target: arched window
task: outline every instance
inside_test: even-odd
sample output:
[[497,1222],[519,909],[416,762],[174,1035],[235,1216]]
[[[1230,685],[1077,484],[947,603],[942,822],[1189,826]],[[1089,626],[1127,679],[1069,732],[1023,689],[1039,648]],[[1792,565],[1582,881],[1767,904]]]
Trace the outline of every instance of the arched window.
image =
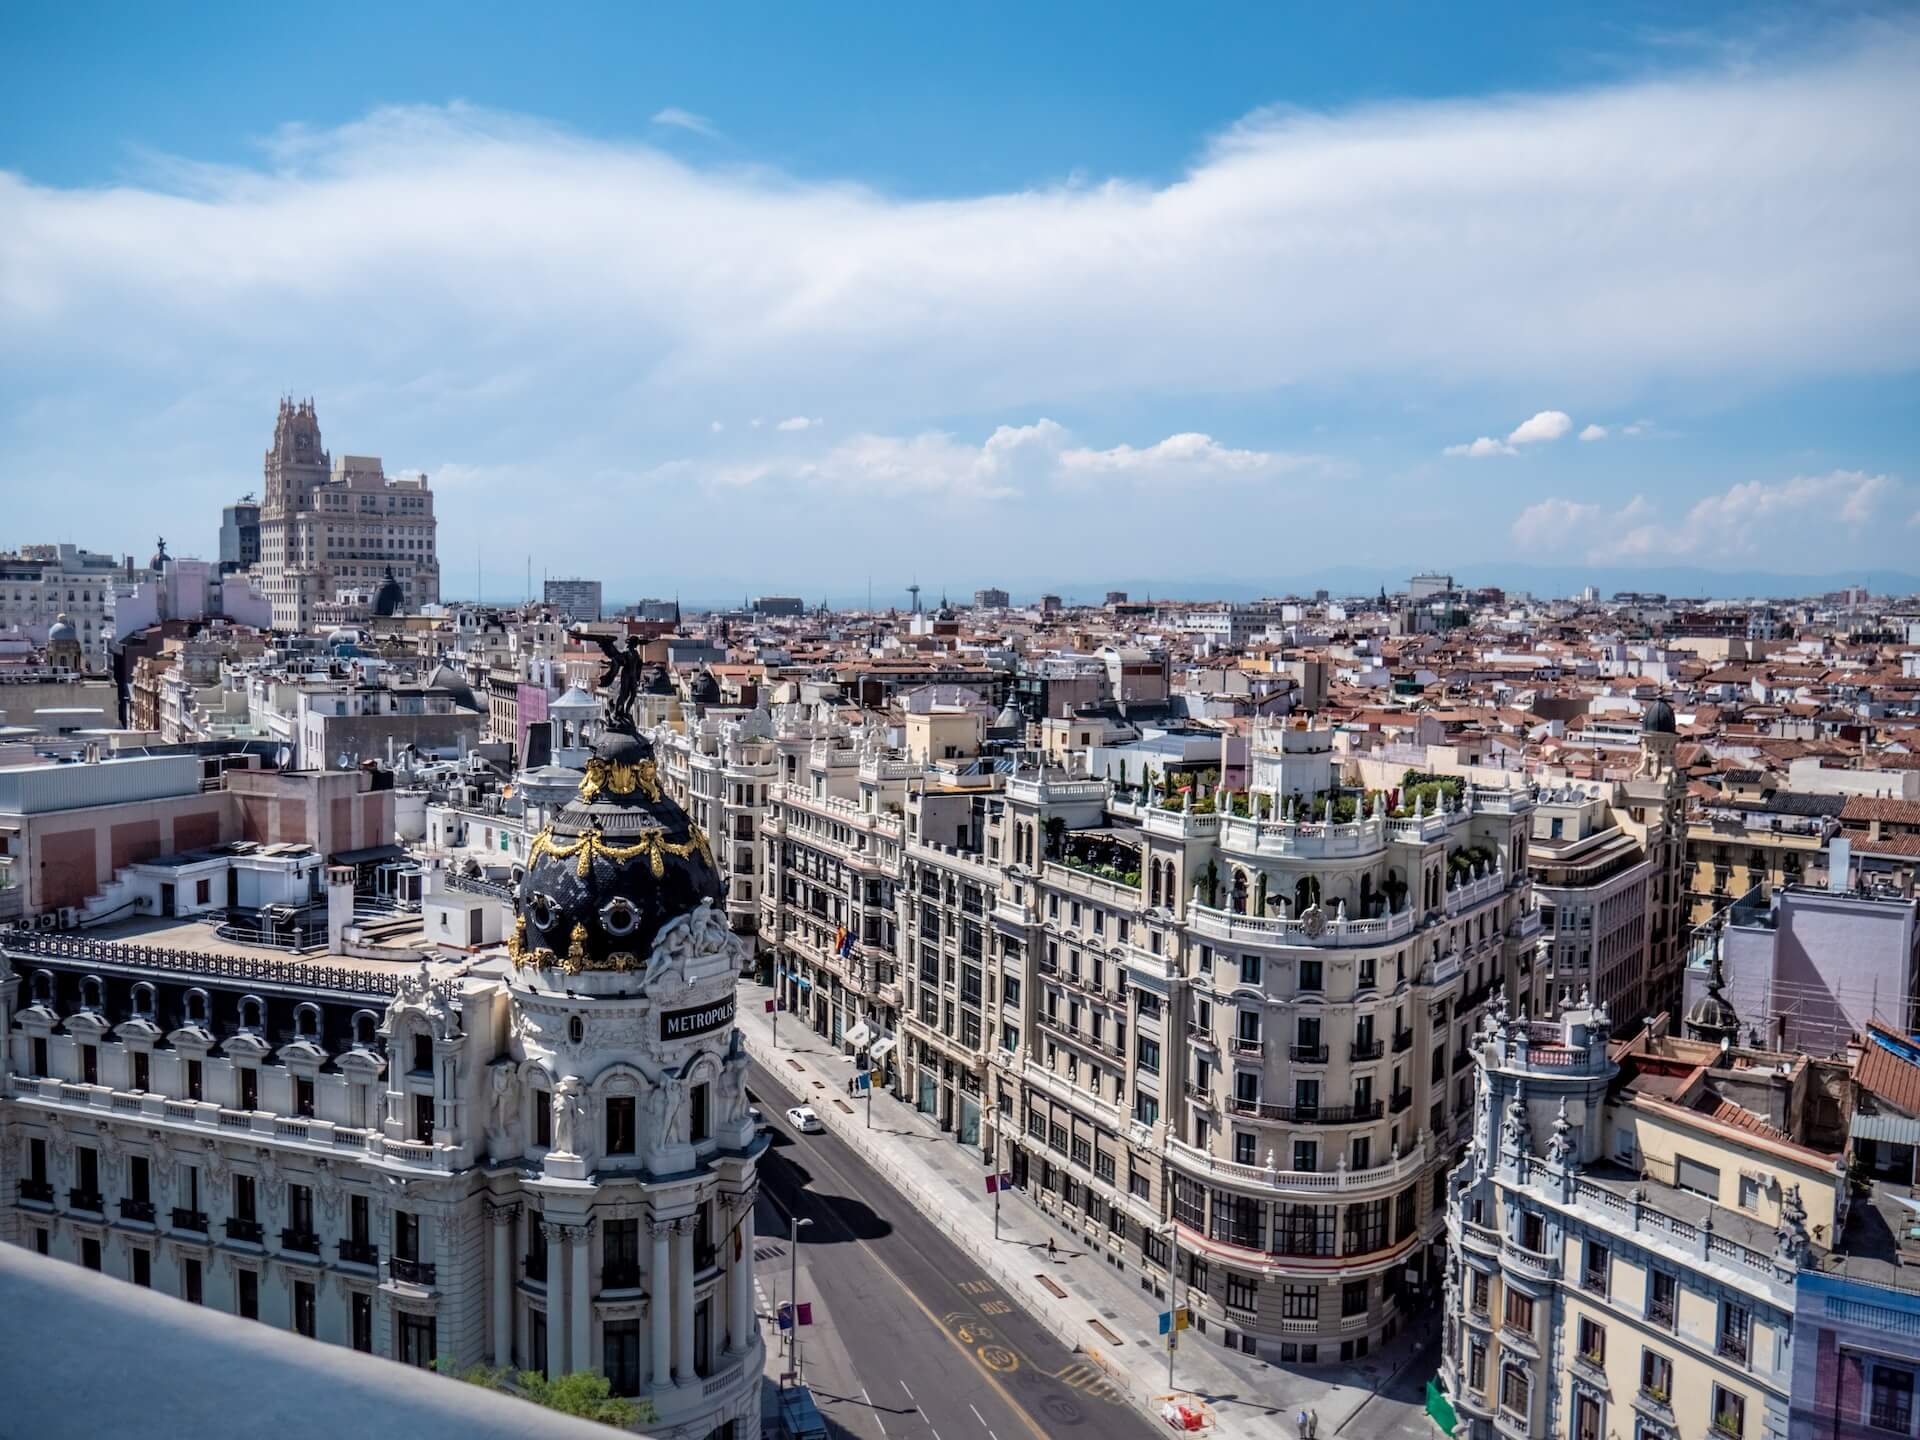
[[100,1013],[104,1007],[104,990],[102,981],[98,976],[84,976],[80,985],[82,1011]]
[[568,1023],[569,1040],[572,1044],[577,1045],[584,1043],[584,1022],[579,1015],[571,1016]]
[[204,1026],[208,1023],[210,1014],[210,999],[205,989],[195,988],[186,991],[183,1000],[185,1017],[188,1023]]
[[249,995],[242,998],[240,1005],[240,1028],[244,1031],[260,1032],[264,1030],[265,1011],[264,1002],[256,996]]
[[353,1044],[360,1049],[371,1050],[377,1041],[378,1016],[373,1012],[365,1009],[355,1012],[352,1021]]
[[295,1033],[297,1038],[309,1040],[317,1040],[320,1033],[322,1015],[318,1006],[309,1002],[298,1005],[294,1013]]
[[157,1008],[157,994],[155,988],[151,983],[142,981],[134,985],[131,992],[131,1002],[132,1012],[135,1017],[150,1020],[154,1018]]
[[32,1003],[52,1008],[54,1000],[55,984],[53,975],[46,970],[36,971],[32,979],[31,986]]
[[1295,885],[1295,912],[1299,914],[1318,904],[1320,893],[1319,883],[1316,876],[1304,876]]
[[1248,881],[1244,871],[1236,869],[1232,884],[1230,906],[1233,913],[1240,914],[1246,912],[1248,899]]

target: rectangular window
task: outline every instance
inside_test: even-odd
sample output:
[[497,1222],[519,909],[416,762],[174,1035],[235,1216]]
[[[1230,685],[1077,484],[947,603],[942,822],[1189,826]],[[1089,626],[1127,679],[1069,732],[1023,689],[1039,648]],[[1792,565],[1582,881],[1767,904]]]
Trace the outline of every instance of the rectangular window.
[[233,1200],[234,1218],[246,1222],[257,1221],[256,1204],[257,1187],[254,1177],[247,1175],[235,1175],[234,1180]]
[[239,1109],[247,1111],[258,1110],[258,1070],[250,1066],[241,1068],[239,1072]]
[[298,1334],[312,1339],[316,1332],[316,1291],[312,1281],[293,1281],[292,1308],[293,1327]]
[[1470,1293],[1470,1303],[1473,1313],[1484,1316],[1490,1312],[1490,1277],[1478,1271],[1473,1271]]
[[1905,1435],[1912,1434],[1914,1413],[1914,1373],[1910,1370],[1877,1363],[1872,1366],[1872,1382],[1868,1421],[1874,1427]]
[[430,1368],[436,1360],[435,1317],[400,1311],[394,1316],[398,1330],[399,1348],[398,1358],[402,1363],[422,1368]]
[[1229,1307],[1246,1311],[1255,1311],[1257,1307],[1257,1282],[1251,1278],[1229,1273],[1227,1277],[1225,1302]]
[[1589,1240],[1585,1246],[1585,1255],[1581,1284],[1586,1290],[1604,1297],[1609,1291],[1610,1253],[1608,1246]]
[[1604,1327],[1587,1317],[1581,1317],[1578,1326],[1578,1350],[1582,1359],[1595,1367],[1605,1367],[1606,1333]]
[[1174,1190],[1174,1218],[1189,1228],[1201,1233],[1205,1232],[1206,1189],[1201,1183],[1176,1174],[1173,1178]]
[[1509,1289],[1505,1296],[1505,1308],[1504,1325],[1530,1335],[1533,1333],[1534,1317],[1534,1299]]
[[432,1143],[434,1136],[434,1097],[429,1094],[415,1094],[413,1098],[413,1117],[414,1139],[425,1144]]
[[1367,1312],[1369,1303],[1369,1282],[1364,1279],[1344,1282],[1342,1289],[1342,1317],[1364,1316]]
[[187,1098],[196,1102],[203,1100],[203,1063],[198,1060],[189,1060],[186,1065],[186,1082]]
[[151,1252],[142,1248],[136,1248],[131,1251],[131,1282],[143,1288],[151,1288]]
[[532,1092],[534,1115],[534,1144],[536,1148],[550,1148],[552,1144],[552,1110],[550,1097],[547,1091],[535,1088]]
[[83,1267],[96,1272],[101,1271],[101,1245],[98,1239],[91,1237],[83,1237],[81,1241],[81,1260]]
[[196,1258],[186,1258],[181,1261],[182,1295],[187,1302],[194,1304],[203,1304],[203,1295],[201,1262]]
[[1314,1287],[1288,1284],[1282,1288],[1282,1318],[1313,1320],[1318,1317],[1318,1289]]
[[1740,1440],[1744,1435],[1744,1396],[1715,1384],[1713,1391],[1711,1433],[1715,1440]]
[[309,1077],[294,1077],[294,1099],[296,1116],[307,1118],[314,1118],[316,1112],[315,1103],[315,1082]]
[[80,1047],[81,1057],[81,1078],[85,1084],[98,1084],[98,1046],[83,1043]]
[[1136,1092],[1133,1112],[1135,1120],[1144,1125],[1151,1126],[1158,1122],[1158,1102],[1156,1098],[1143,1092]]
[[1140,1069],[1150,1074],[1159,1075],[1160,1067],[1160,1046],[1158,1041],[1144,1035],[1138,1035],[1136,1039],[1136,1055]]
[[606,1152],[610,1155],[630,1155],[634,1153],[636,1140],[636,1102],[633,1096],[610,1096],[606,1103],[605,1128]]
[[640,1322],[636,1319],[606,1321],[603,1326],[604,1344],[604,1371],[613,1394],[623,1396],[637,1396],[641,1389],[641,1361]]
[[1304,960],[1299,963],[1299,972],[1298,989],[1303,992],[1319,992],[1323,990],[1322,962],[1317,960]]
[[1500,1402],[1502,1409],[1512,1415],[1524,1418],[1530,1414],[1530,1381],[1525,1371],[1516,1367],[1504,1367],[1502,1374]]
[[351,1345],[354,1350],[363,1353],[373,1353],[373,1307],[371,1295],[357,1291],[352,1294],[351,1309]]
[[1720,1171],[1716,1168],[1683,1155],[1676,1158],[1675,1167],[1675,1186],[1692,1192],[1718,1202],[1720,1193]]
[[419,1261],[419,1219],[415,1213],[397,1209],[394,1213],[394,1256],[404,1261],[415,1262]]
[[1292,1169],[1297,1172],[1314,1172],[1317,1168],[1317,1141],[1300,1139],[1295,1139],[1293,1146],[1293,1162]]
[[1668,1403],[1672,1397],[1673,1371],[1671,1359],[1659,1352],[1643,1348],[1640,1384],[1641,1391],[1658,1403]]
[[1670,1331],[1674,1327],[1676,1314],[1678,1285],[1675,1276],[1656,1271],[1651,1273],[1648,1303],[1648,1320]]
[[236,1269],[236,1292],[237,1312],[241,1318],[258,1320],[258,1272],[250,1269]]
[[1599,1399],[1589,1391],[1579,1389],[1574,1395],[1573,1440],[1603,1440],[1601,1425],[1601,1407]]
[[1750,1312],[1743,1306],[1722,1302],[1717,1348],[1718,1355],[1745,1366],[1749,1358],[1751,1321]]

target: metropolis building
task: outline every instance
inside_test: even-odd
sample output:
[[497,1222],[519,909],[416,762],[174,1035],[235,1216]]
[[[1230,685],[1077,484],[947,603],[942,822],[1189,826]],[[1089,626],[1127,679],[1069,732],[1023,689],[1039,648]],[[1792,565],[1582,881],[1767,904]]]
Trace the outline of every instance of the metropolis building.
[[592,1368],[642,1403],[644,1433],[697,1440],[757,1434],[763,1350],[753,1303],[753,1197],[764,1143],[745,1097],[746,1058],[732,1024],[741,942],[729,931],[707,837],[661,790],[649,744],[619,721],[601,729],[577,794],[533,841],[507,949],[409,969],[347,954],[311,963],[235,946],[202,951],[151,943],[109,943],[70,933],[0,932],[0,1239],[222,1310],[452,1375],[482,1364],[563,1373]]

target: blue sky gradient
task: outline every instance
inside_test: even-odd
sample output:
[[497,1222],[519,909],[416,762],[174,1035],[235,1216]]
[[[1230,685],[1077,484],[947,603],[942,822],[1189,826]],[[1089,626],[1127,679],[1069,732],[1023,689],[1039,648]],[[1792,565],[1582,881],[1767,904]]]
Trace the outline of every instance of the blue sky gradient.
[[[857,592],[903,568],[956,591],[1126,577],[1273,587],[1337,564],[1498,574],[1525,566],[1837,572],[1904,567],[1920,531],[1920,204],[1906,157],[1920,150],[1920,31],[1904,10],[1720,7],[968,7],[569,7],[556,18],[498,5],[145,8],[16,4],[0,19],[0,414],[9,544],[51,538],[140,551],[164,528],[177,551],[210,553],[219,504],[254,486],[278,393],[314,394],[333,453],[372,453],[435,477],[450,594],[472,570],[599,573],[615,593]],[[610,498],[631,526],[597,523]]]

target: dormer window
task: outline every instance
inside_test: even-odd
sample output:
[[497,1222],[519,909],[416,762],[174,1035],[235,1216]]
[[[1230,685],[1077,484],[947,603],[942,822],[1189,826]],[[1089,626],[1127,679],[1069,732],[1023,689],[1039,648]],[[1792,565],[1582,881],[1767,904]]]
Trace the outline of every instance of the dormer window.
[[36,1005],[51,1008],[54,1000],[54,978],[50,972],[42,970],[34,973],[31,984],[32,1001]]
[[151,983],[142,981],[134,985],[131,992],[131,1004],[133,1016],[151,1021],[155,1016],[157,1007],[157,997],[155,989]]
[[208,1025],[210,1012],[210,1000],[206,990],[195,988],[186,992],[184,998],[184,1012],[187,1023],[203,1026]]
[[256,1033],[263,1032],[265,1015],[264,1002],[256,996],[245,996],[240,1003],[240,1030]]
[[378,1018],[372,1011],[362,1010],[355,1013],[352,1022],[353,1041],[356,1048],[371,1050],[376,1043]]
[[294,1019],[296,1037],[303,1040],[315,1041],[319,1038],[321,1023],[321,1013],[319,1007],[310,1003],[303,1003],[296,1008]]
[[104,989],[102,981],[96,976],[87,976],[81,980],[81,1010],[98,1013],[104,1009]]

